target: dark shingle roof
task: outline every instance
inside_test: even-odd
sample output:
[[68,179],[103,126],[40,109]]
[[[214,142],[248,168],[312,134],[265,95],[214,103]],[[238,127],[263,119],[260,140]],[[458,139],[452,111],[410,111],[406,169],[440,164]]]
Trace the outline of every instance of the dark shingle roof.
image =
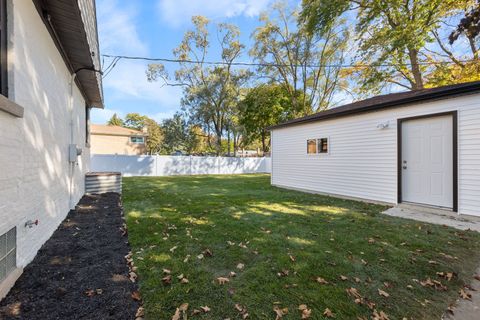
[[409,91],[376,96],[371,98],[355,102],[320,112],[307,116],[295,119],[267,128],[269,130],[312,122],[366,112],[371,112],[388,108],[395,107],[412,103],[438,99],[454,96],[463,95],[473,93],[480,91],[480,81],[472,82],[445,86],[434,88]]

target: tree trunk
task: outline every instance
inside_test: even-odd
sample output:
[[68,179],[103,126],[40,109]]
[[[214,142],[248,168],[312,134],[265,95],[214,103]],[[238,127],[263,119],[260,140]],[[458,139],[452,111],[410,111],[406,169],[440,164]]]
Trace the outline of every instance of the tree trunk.
[[266,149],[266,145],[265,140],[266,136],[265,138],[265,131],[262,131],[262,149],[265,154]]
[[231,131],[227,130],[227,154],[229,158],[231,155],[231,146],[230,141],[231,141],[230,137],[231,135],[230,136],[230,132]]
[[419,89],[423,89],[424,87],[423,80],[418,60],[418,50],[414,49],[409,49],[408,51],[411,64],[411,71],[413,75],[414,79],[414,83],[412,89],[414,90]]
[[237,136],[235,131],[233,131],[233,145],[234,143],[233,147],[234,157],[238,156],[237,155]]

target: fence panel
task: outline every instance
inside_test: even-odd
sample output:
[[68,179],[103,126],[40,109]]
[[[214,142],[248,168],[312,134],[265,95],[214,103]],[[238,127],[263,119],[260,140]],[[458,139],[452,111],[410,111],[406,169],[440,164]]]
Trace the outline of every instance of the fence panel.
[[187,156],[142,156],[120,155],[105,155],[95,154],[91,156],[91,172],[109,172],[111,171],[120,172],[125,176],[160,176],[183,175],[222,174],[261,173],[270,173],[271,169],[271,158],[260,158],[213,157]]

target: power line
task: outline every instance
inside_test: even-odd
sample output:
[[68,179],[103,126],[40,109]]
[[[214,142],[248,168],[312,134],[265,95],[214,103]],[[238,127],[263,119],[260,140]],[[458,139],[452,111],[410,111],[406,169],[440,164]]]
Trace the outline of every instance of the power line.
[[[102,56],[104,57],[117,59],[113,65],[114,67],[119,59],[132,60],[138,60],[154,62],[181,63],[212,65],[224,65],[254,67],[290,67],[293,65],[287,64],[267,63],[245,62],[235,62],[229,63],[222,61],[203,61],[187,59],[159,58],[136,56],[117,55],[103,54]],[[296,65],[296,67],[323,68],[360,68],[383,67],[399,66],[392,64],[380,64],[376,65],[370,64],[314,64],[312,65]],[[474,60],[462,60],[457,62],[449,61],[442,61],[420,62],[417,64],[422,65],[434,65],[445,64],[466,63],[476,61]]]

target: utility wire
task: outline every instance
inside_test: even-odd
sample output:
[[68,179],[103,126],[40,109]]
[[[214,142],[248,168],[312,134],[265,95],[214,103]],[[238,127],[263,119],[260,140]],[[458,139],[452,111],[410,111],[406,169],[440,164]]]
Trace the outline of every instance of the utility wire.
[[[120,59],[131,60],[140,60],[154,62],[181,63],[195,64],[214,65],[248,66],[251,67],[292,67],[292,65],[288,64],[267,63],[245,62],[235,62],[229,63],[222,61],[204,61],[185,59],[187,60],[167,58],[157,58],[137,56],[115,55],[103,54],[104,57],[117,59],[113,65],[111,64],[113,68]],[[376,65],[370,64],[313,64],[311,65],[299,65],[296,67],[323,68],[351,68],[356,67],[360,68],[383,67],[398,66],[393,64],[380,64]],[[418,62],[419,65],[453,64],[456,62],[450,61],[434,61],[430,62]],[[457,62],[465,63],[472,62],[476,60],[462,60]]]

